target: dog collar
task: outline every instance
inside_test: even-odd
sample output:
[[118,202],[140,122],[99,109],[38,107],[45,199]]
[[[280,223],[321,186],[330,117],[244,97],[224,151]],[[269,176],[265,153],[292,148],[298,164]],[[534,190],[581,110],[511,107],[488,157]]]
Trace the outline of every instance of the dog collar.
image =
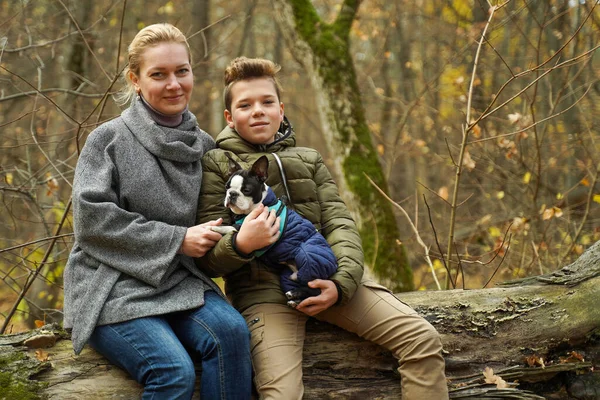
[[[288,209],[286,205],[279,199],[275,204],[268,206],[269,211],[274,210],[276,211],[276,216],[280,216],[280,222],[279,229],[280,235],[277,241],[270,245],[264,248],[257,250],[252,253],[255,257],[259,257],[266,253],[270,249],[282,239],[284,231],[287,221]],[[235,225],[241,226],[245,219],[247,215],[244,215],[239,218],[235,220]]]

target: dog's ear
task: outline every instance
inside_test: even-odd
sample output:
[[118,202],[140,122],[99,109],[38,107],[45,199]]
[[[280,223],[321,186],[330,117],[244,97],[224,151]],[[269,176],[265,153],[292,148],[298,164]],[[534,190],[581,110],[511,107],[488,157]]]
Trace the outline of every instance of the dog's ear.
[[251,172],[257,176],[262,182],[266,182],[268,175],[268,159],[267,157],[263,155],[254,163],[251,169]]
[[233,173],[243,169],[232,157],[231,153],[225,151],[225,155],[228,159],[229,173],[230,177]]

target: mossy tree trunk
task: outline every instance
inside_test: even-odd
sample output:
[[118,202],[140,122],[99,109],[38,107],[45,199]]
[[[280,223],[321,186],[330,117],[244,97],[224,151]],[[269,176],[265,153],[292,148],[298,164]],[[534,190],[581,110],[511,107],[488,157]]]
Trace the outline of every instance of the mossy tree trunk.
[[321,19],[310,0],[272,0],[276,17],[284,37],[294,57],[305,69],[316,92],[317,104],[325,138],[333,163],[334,172],[342,196],[350,207],[361,233],[367,263],[378,277],[397,291],[413,290],[412,274],[405,251],[399,240],[399,231],[391,205],[370,185],[363,174],[367,174],[381,189],[387,190],[387,184],[367,125],[350,49],[350,30],[361,2],[360,0],[345,0],[334,23],[327,23]]

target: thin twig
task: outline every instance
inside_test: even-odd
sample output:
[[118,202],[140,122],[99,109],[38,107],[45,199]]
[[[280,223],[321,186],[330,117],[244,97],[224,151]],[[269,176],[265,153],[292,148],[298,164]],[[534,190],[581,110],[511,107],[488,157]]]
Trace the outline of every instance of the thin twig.
[[65,93],[75,95],[79,97],[90,98],[95,98],[102,97],[104,94],[90,93],[92,94],[80,92],[75,90],[59,88],[49,88],[45,89],[40,90],[23,92],[6,96],[0,98],[0,102],[2,102],[16,99],[17,98],[26,97],[34,95],[41,93],[51,93],[55,92],[60,93]]
[[433,278],[436,284],[438,290],[442,290],[440,284],[436,276],[432,261],[431,260],[429,254],[429,248],[425,244],[422,239],[416,227],[413,223],[410,217],[403,207],[399,204],[395,202],[384,192],[380,189],[377,185],[367,174],[363,173],[367,179],[376,189],[382,195],[391,203],[401,211],[404,215],[408,221],[416,237],[418,243],[424,248],[425,254],[425,259],[430,268]]
[[103,67],[102,64],[94,52],[91,48],[86,38],[77,21],[68,8],[62,0],[57,0],[63,7],[69,16],[71,20],[80,34],[83,41],[88,50],[91,54],[100,69],[109,81],[111,81],[111,77],[109,75]]
[[225,20],[231,17],[231,15],[226,15],[213,23],[203,28],[191,35],[187,37],[187,41],[188,40],[203,32],[208,29]]
[[71,237],[73,236],[73,233],[67,233],[69,234],[64,234],[42,238],[32,241],[7,248],[3,249],[0,249],[0,254],[6,252],[7,252],[32,245],[38,243],[46,241],[58,239],[62,238]]
[[483,142],[500,138],[504,137],[511,136],[524,132],[531,128],[544,122],[557,117],[565,113],[575,106],[586,97],[586,96],[591,89],[598,81],[595,81],[590,84],[583,95],[567,108],[561,111],[551,115],[538,121],[528,126],[512,132],[504,134],[497,135],[492,137],[475,140],[468,142],[468,144],[471,144]]
[[[463,134],[458,163],[456,167],[455,180],[451,204],[450,227],[449,226],[448,245],[446,255],[449,264],[452,253],[452,247],[454,240],[454,233],[456,221],[456,214],[461,175],[463,170],[462,165],[467,146],[468,135],[474,124],[471,125],[471,107],[473,95],[474,82],[475,82],[481,49],[484,42],[483,37],[485,37],[487,31],[491,23],[496,7],[490,7],[490,14],[479,41],[473,64],[473,70],[469,87],[467,104],[466,121],[462,128]],[[446,287],[447,289],[451,279],[451,273],[447,276]]]
[[415,180],[416,183],[425,189],[430,192],[441,200],[445,202],[446,204],[451,205],[449,202],[432,189],[428,187],[419,181],[417,180]]
[[[495,270],[488,280],[482,288],[486,288],[500,268],[500,267],[503,263],[509,251],[510,247],[510,243],[512,238],[512,234],[510,234],[509,237],[506,250],[500,262]],[[504,239],[502,245],[501,243],[501,249],[504,243]]]
[[588,195],[585,211],[577,230],[575,235],[572,239],[570,244],[566,251],[562,255],[560,264],[561,266],[564,260],[573,249],[581,233],[588,218],[590,209],[593,199],[595,192],[595,187],[600,173],[600,169],[597,169],[592,183],[590,185],[590,189]]
[[[450,276],[450,281],[452,281],[452,277],[450,275],[451,272],[450,269],[446,263],[446,260],[442,251],[438,238],[434,223],[433,222],[431,214],[431,210],[427,202],[425,195],[423,195],[424,201],[428,211],[429,221],[433,231],[435,241],[437,246],[440,253],[440,257],[441,261],[443,264],[445,269],[448,276]],[[452,284],[453,288],[455,288],[455,284],[453,281]]]
[[[33,44],[30,43],[29,45],[21,47],[8,49],[5,50],[6,53],[17,53],[25,51],[30,49],[34,49],[51,45],[53,45],[70,37],[79,33],[74,31],[75,32],[70,32],[61,37],[51,40],[46,41],[41,43]],[[111,11],[115,4],[118,4],[120,0],[115,0],[99,18],[92,24],[86,29],[82,32],[88,32],[99,23],[106,20],[106,15]]]
[[48,97],[34,86],[26,80],[19,75],[11,71],[4,67],[5,66],[0,65],[0,69],[1,69],[16,77],[35,90],[35,92],[43,97],[53,105],[58,110],[70,121],[78,125],[78,122],[66,112],[57,104],[50,98]]
[[42,269],[45,266],[57,240],[69,213],[72,204],[72,200],[71,198],[66,206],[61,219],[56,228],[55,233],[42,259],[34,272],[28,276],[27,280],[22,290],[10,311],[9,312],[0,330],[0,334],[3,334],[11,319],[16,311],[18,306]]
[[34,110],[27,112],[24,114],[23,114],[15,119],[5,123],[1,124],[0,123],[0,128],[9,125],[18,121],[33,113],[34,113],[40,109],[34,109]]
[[454,247],[456,254],[458,263],[457,268],[457,272],[455,277],[455,281],[457,284],[458,280],[458,276],[459,272],[460,272],[462,279],[462,288],[464,291],[465,287],[465,282],[464,271],[462,265],[460,256],[457,248],[456,243],[454,243]]

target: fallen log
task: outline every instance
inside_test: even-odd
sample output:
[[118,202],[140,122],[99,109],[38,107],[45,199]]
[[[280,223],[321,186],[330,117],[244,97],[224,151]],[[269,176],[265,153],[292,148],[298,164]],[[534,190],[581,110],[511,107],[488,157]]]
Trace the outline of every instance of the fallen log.
[[[435,326],[442,336],[451,398],[490,399],[600,399],[600,373],[596,372],[600,363],[600,241],[586,251],[576,262],[553,273],[482,290],[457,290],[402,293],[399,297],[413,307]],[[10,399],[8,390],[31,391],[51,399],[67,399],[140,398],[141,386],[88,347],[78,357],[73,354],[68,335],[56,326],[48,326],[34,331],[0,337],[0,385],[8,387],[0,395]],[[304,355],[305,399],[397,399],[401,397],[395,361],[387,351],[328,324],[312,320],[308,324]],[[485,382],[484,372],[487,368],[488,381],[502,378],[508,386]]]

